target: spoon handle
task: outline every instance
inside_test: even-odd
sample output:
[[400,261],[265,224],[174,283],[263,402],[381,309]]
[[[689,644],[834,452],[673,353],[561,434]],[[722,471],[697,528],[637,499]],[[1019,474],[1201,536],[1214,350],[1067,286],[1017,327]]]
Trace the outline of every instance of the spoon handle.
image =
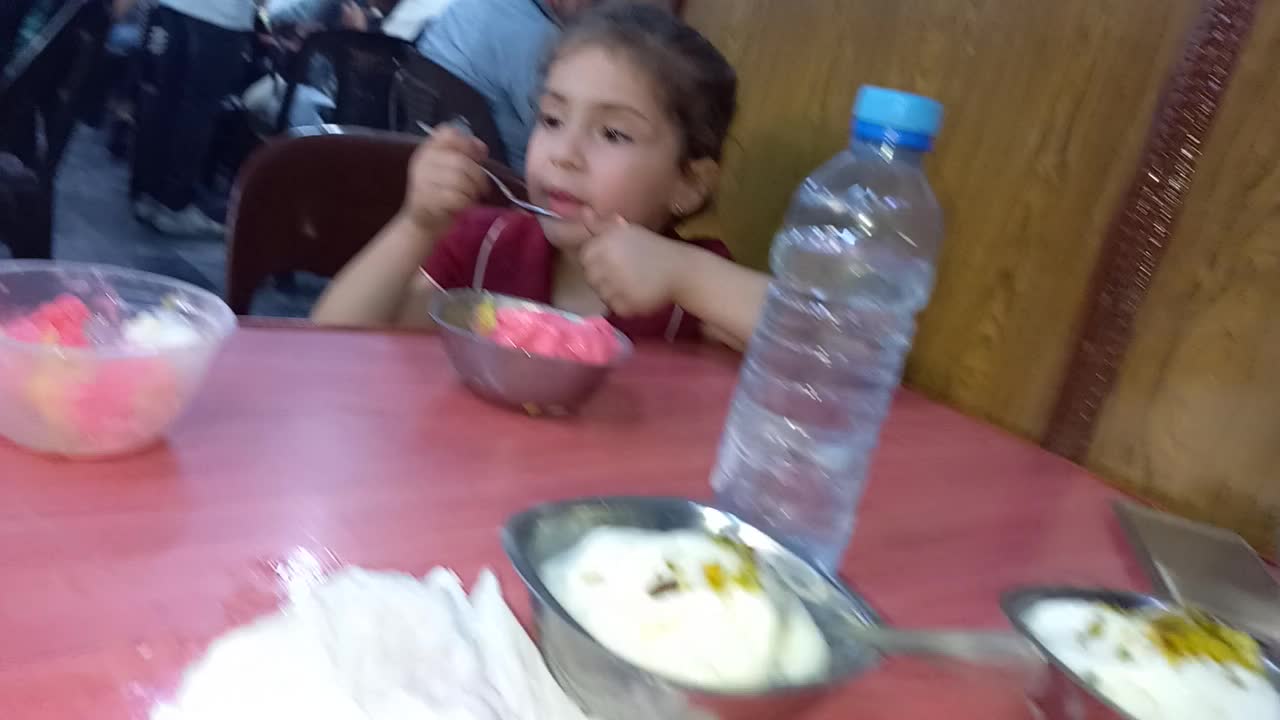
[[853,637],[886,655],[936,657],[976,664],[1042,664],[1044,660],[1038,650],[1020,635],[1010,632],[988,631],[911,631],[861,625],[854,628]]
[[[510,169],[490,159],[479,162],[481,169],[489,178],[504,197],[515,206],[534,214],[558,220],[562,218],[559,214],[530,202],[518,195],[506,184],[510,182],[527,194],[527,188],[522,180],[516,178]],[[457,118],[446,123],[457,128],[469,135],[472,134],[470,127],[463,118]],[[417,126],[428,135],[434,135],[436,129],[420,121]],[[505,180],[499,174],[507,176]]]

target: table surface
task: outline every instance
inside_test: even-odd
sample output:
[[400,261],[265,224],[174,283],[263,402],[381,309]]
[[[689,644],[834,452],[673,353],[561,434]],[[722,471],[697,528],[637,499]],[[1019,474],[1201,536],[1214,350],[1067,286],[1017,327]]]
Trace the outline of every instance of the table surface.
[[[735,358],[710,350],[647,346],[609,382],[578,419],[532,419],[484,404],[456,384],[437,339],[425,336],[245,328],[231,341],[194,406],[160,447],[112,462],[74,463],[37,457],[0,443],[0,718],[31,720],[134,720],[174,688],[183,666],[215,635],[271,607],[275,565],[300,551],[338,562],[421,573],[446,564],[468,581],[485,565],[497,570],[516,612],[527,610],[524,595],[500,548],[497,529],[508,515],[536,502],[592,494],[672,494],[702,498],[736,374]],[[904,391],[886,424],[844,576],[889,620],[907,626],[1006,626],[996,604],[1002,589],[1021,584],[1065,584],[1139,588],[1148,586],[1109,508],[1114,493],[1080,468],[1023,441]],[[867,719],[1029,718],[1017,686],[997,674],[897,660],[849,684],[813,713],[812,720]]]

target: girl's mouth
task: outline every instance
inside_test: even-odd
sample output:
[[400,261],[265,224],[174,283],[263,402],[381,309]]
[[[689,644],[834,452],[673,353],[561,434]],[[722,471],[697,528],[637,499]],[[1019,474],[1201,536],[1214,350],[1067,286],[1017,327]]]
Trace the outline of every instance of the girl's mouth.
[[546,204],[549,209],[566,219],[579,219],[585,207],[584,201],[571,193],[558,190],[547,190],[546,195]]

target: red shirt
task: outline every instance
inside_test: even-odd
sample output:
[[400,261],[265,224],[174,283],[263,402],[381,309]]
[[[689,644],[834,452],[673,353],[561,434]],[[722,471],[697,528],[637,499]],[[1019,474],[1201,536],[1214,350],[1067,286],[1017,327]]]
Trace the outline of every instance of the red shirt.
[[[422,268],[444,289],[476,288],[550,304],[552,299],[557,250],[550,244],[536,218],[526,213],[482,206],[463,212],[449,231],[440,240]],[[676,306],[670,306],[654,314],[624,318],[608,315],[609,322],[631,338],[697,339],[701,337],[701,321]],[[685,240],[675,237],[726,258],[731,258],[726,246],[718,240]]]

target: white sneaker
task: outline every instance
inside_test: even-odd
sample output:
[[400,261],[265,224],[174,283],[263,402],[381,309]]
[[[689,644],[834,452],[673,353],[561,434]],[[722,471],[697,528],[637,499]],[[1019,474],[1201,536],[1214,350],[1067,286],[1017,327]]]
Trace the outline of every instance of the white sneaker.
[[224,225],[210,218],[195,205],[189,205],[184,209],[175,211],[157,203],[154,214],[150,217],[150,222],[157,231],[163,234],[177,236],[220,236],[225,234],[226,229]]

